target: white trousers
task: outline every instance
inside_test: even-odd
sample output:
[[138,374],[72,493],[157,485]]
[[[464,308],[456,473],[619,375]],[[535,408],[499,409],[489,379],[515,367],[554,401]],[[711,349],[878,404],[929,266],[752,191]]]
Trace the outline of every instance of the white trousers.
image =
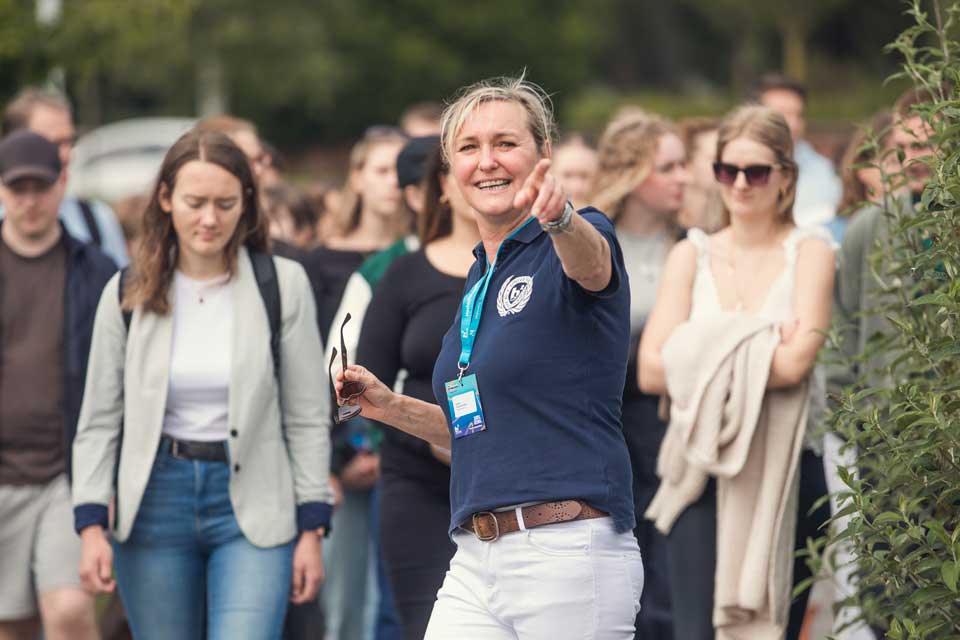
[[493,542],[481,542],[470,532],[458,531],[453,536],[458,549],[452,560],[430,618],[425,640],[632,640],[644,579],[643,565],[637,542],[632,532],[616,533],[609,517],[547,525],[506,535]]

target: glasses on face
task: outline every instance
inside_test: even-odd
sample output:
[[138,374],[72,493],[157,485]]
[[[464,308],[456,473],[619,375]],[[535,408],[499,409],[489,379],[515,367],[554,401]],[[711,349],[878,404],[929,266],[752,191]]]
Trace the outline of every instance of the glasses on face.
[[[334,420],[337,425],[354,418],[362,412],[359,404],[348,404],[363,394],[366,386],[361,382],[344,380],[339,399],[333,381],[332,366],[339,354],[334,346],[328,366],[328,374],[332,404],[336,409],[334,415]],[[340,350],[342,370],[347,371],[347,353],[344,340],[343,331],[346,324],[351,318],[349,312],[345,317],[340,328],[340,339],[341,345]]]
[[768,182],[771,173],[774,168],[772,165],[752,165],[745,167],[741,167],[726,163],[717,162],[713,164],[713,169],[716,181],[729,187],[735,183],[739,173],[743,173],[748,185],[752,187],[756,187],[765,186]]

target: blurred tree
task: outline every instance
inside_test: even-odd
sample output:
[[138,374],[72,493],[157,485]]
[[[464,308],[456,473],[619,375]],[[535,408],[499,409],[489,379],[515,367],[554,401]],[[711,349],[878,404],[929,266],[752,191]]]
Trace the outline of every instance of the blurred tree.
[[777,33],[780,43],[783,73],[802,81],[807,81],[807,73],[809,53],[808,48],[811,35],[824,19],[845,5],[853,4],[856,0],[806,0],[799,2],[784,0],[682,0],[699,11],[735,43],[732,75],[736,84],[741,88],[760,70],[758,56],[759,40],[764,34]]
[[851,0],[680,0],[670,3],[645,0],[488,0],[481,4],[450,3],[439,0],[326,0],[322,2],[241,0],[91,0],[64,2],[61,20],[50,26],[37,25],[34,0],[0,0],[0,101],[25,84],[44,81],[52,67],[62,67],[81,122],[87,126],[136,115],[191,115],[223,107],[257,122],[267,137],[286,148],[350,139],[371,123],[392,123],[411,102],[446,99],[457,88],[482,77],[526,72],[553,94],[562,120],[577,94],[602,96],[653,90],[728,102],[735,99],[759,72],[780,66],[802,77],[806,68],[819,94],[825,86],[849,93],[852,86],[868,92],[893,66],[877,53],[902,27],[902,8],[896,2],[864,3]]

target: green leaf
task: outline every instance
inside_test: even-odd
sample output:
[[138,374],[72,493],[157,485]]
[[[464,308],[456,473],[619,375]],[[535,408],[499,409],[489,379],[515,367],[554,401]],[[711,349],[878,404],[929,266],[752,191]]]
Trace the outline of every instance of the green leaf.
[[929,586],[918,590],[913,593],[909,600],[915,606],[920,606],[938,599],[952,595],[946,588],[938,586]]
[[904,521],[903,516],[896,512],[889,511],[878,514],[873,520],[874,524],[893,523],[899,523]]
[[941,575],[945,584],[953,593],[957,593],[958,574],[960,574],[960,567],[954,562],[944,562],[941,566]]
[[890,628],[887,633],[888,638],[895,640],[901,640],[903,637],[903,630],[902,626],[898,620],[895,618],[891,621]]

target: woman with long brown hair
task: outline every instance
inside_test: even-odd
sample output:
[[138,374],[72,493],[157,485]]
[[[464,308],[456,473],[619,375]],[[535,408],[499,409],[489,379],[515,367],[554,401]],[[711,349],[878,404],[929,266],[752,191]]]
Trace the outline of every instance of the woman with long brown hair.
[[367,134],[351,148],[347,180],[341,194],[339,208],[330,212],[320,242],[329,248],[344,251],[353,251],[367,254],[384,249],[411,231],[412,218],[403,201],[397,178],[396,166],[397,156],[408,139],[400,131],[390,128],[377,128]]
[[[73,453],[75,525],[82,539],[81,575],[89,591],[113,591],[113,570],[135,637],[200,639],[205,625],[210,637],[279,638],[289,597],[296,604],[314,599],[323,574],[320,541],[330,521],[332,495],[327,481],[329,409],[322,370],[322,355],[310,285],[300,265],[267,255],[266,225],[258,207],[257,186],[243,152],[223,134],[193,131],[184,135],[169,149],[144,217],[144,234],[129,277],[117,276],[104,289],[97,313],[83,407]],[[116,499],[115,523],[108,534],[108,503]]]
[[[407,372],[402,382],[405,394],[434,403],[431,381],[432,371],[450,318],[456,312],[473,258],[471,251],[480,239],[472,209],[464,201],[443,161],[439,141],[430,157],[423,181],[426,197],[418,229],[422,250],[396,258],[378,283],[364,319],[356,360],[392,387],[402,370]],[[398,430],[385,428],[381,450],[380,541],[385,567],[400,618],[404,639],[418,640],[424,637],[431,610],[455,549],[446,532],[450,517],[449,498],[449,454]]]

